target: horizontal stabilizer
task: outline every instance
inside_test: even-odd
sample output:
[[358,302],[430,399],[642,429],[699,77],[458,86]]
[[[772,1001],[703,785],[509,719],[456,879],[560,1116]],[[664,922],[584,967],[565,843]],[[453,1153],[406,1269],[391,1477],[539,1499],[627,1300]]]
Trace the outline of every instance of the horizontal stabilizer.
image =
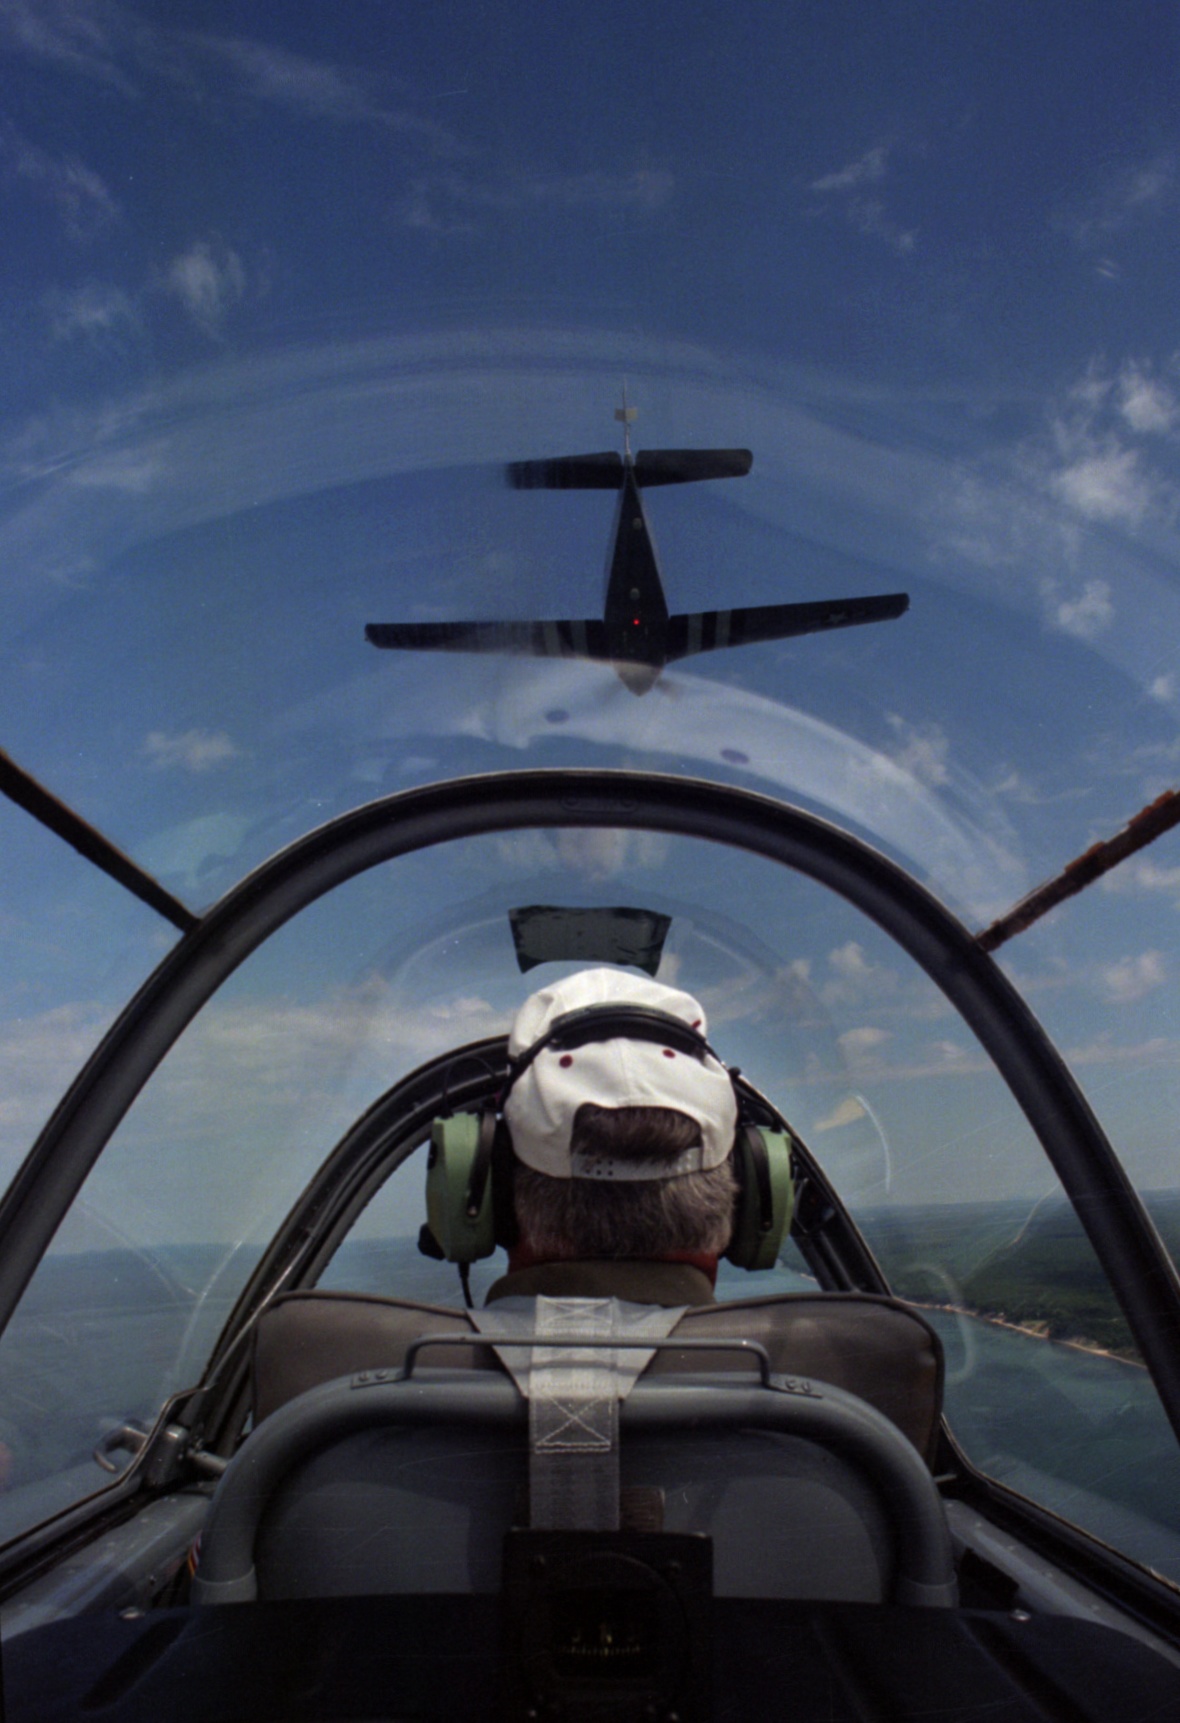
[[636,482],[641,487],[693,482],[711,479],[746,476],[752,468],[752,453],[745,449],[673,449],[640,451],[635,457],[634,466]]
[[368,624],[365,629],[366,640],[379,648],[520,654],[547,657],[578,657],[605,660],[605,627],[601,620],[459,622],[403,624]]
[[618,489],[623,482],[623,459],[616,451],[509,463],[506,470],[510,487],[521,490],[544,489]]
[[667,659],[673,660],[706,651],[798,636],[807,633],[899,618],[909,607],[908,594],[878,596],[732,609],[669,617]]

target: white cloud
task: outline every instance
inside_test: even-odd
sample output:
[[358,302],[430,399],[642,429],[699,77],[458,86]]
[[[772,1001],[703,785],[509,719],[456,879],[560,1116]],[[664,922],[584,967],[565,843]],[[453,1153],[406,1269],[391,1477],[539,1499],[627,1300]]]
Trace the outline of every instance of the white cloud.
[[885,176],[888,152],[884,145],[876,145],[861,157],[844,168],[828,174],[811,182],[809,189],[814,193],[822,194],[847,191],[880,180]]
[[1180,866],[1162,866],[1151,857],[1142,856],[1130,858],[1101,877],[1103,890],[1117,894],[1131,893],[1136,895],[1156,893],[1180,894]]
[[868,978],[872,973],[872,967],[866,960],[862,945],[855,941],[849,941],[844,945],[831,951],[828,956],[828,964],[837,975],[846,980],[860,980]]
[[194,729],[173,735],[158,730],[148,734],[140,752],[160,769],[178,767],[192,773],[199,774],[239,756],[240,751],[225,732],[214,733]]
[[195,323],[208,335],[218,335],[231,308],[242,300],[246,284],[245,270],[237,253],[219,244],[199,240],[186,252],[176,257],[169,266],[166,277],[167,287],[179,300]]
[[139,325],[139,315],[130,296],[118,287],[97,283],[90,283],[72,292],[50,291],[44,302],[54,340],[67,342],[80,339],[99,344],[110,341],[121,333],[136,330]]
[[1134,957],[1128,957],[1101,969],[1098,977],[1100,988],[1109,1002],[1120,1005],[1134,1003],[1161,987],[1167,979],[1167,971],[1163,955],[1158,950],[1151,950]]
[[827,959],[829,977],[818,990],[821,1001],[828,1008],[844,1008],[860,1006],[868,999],[894,998],[898,989],[898,976],[895,971],[871,962],[859,942],[851,940],[829,952]]
[[625,871],[640,868],[656,869],[662,866],[667,858],[669,842],[662,834],[621,829],[565,828],[554,834],[533,830],[504,834],[494,840],[499,863],[526,873],[558,870],[576,873],[597,881],[613,878]]
[[1103,580],[1095,579],[1086,582],[1080,595],[1073,599],[1052,601],[1051,621],[1063,631],[1083,640],[1094,640],[1110,627],[1115,615],[1109,584]]
[[4,1187],[73,1077],[97,1044],[113,1013],[85,1003],[72,1003],[0,1026],[0,1188]]
[[838,1037],[838,1042],[853,1068],[872,1067],[878,1065],[880,1051],[892,1038],[887,1031],[873,1026],[861,1026],[845,1032]]
[[1146,368],[1128,361],[1119,374],[1119,412],[1131,430],[1139,434],[1162,433],[1169,431],[1177,421],[1178,407],[1175,395],[1168,387],[1153,377]]
[[1061,499],[1089,519],[1138,525],[1149,510],[1153,494],[1152,482],[1143,474],[1139,451],[1113,444],[1100,451],[1084,455],[1054,475],[1051,481],[1052,488]]
[[1176,686],[1175,677],[1169,673],[1165,673],[1154,678],[1149,685],[1148,693],[1151,698],[1163,704],[1170,704],[1176,699]]
[[849,223],[861,234],[881,240],[901,255],[907,254],[915,248],[916,230],[904,228],[889,215],[883,198],[878,194],[866,195],[865,188],[878,185],[886,176],[889,152],[885,145],[877,145],[843,168],[810,182],[809,189],[813,195],[836,198]]
[[935,787],[947,784],[950,778],[948,766],[949,742],[939,724],[929,724],[918,727],[911,725],[896,714],[887,714],[888,722],[898,738],[898,745],[890,755],[900,767],[928,786]]

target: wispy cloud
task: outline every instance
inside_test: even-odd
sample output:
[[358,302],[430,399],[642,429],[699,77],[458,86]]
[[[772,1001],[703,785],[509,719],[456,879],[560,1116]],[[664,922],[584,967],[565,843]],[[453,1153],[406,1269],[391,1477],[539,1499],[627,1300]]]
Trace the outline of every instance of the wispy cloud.
[[0,127],[0,168],[10,180],[22,184],[57,211],[69,236],[80,242],[89,240],[120,218],[120,206],[103,179],[75,155],[56,156],[22,137],[11,126]]
[[307,119],[372,125],[407,137],[440,154],[465,153],[451,132],[391,93],[388,79],[365,67],[340,66],[252,39],[172,28],[159,24],[115,0],[5,0],[0,7],[0,40],[14,51],[108,86],[129,99],[140,100],[153,85],[166,84],[205,104],[210,93],[224,95],[227,74],[239,99],[276,106]]
[[0,1025],[0,1185],[5,1185],[80,1066],[91,1053],[114,1013],[90,1003],[72,1003]]
[[881,240],[902,256],[911,252],[916,245],[916,230],[904,227],[892,218],[882,197],[876,192],[869,193],[866,188],[879,186],[888,172],[889,152],[887,145],[880,144],[871,148],[862,156],[844,167],[813,180],[808,188],[814,196],[836,200],[850,224],[863,235]]
[[240,756],[240,750],[225,732],[210,732],[194,729],[172,735],[162,731],[149,732],[140,751],[154,766],[161,769],[178,768],[198,775]]
[[167,270],[165,279],[168,290],[177,298],[195,324],[208,335],[215,337],[220,334],[230,310],[242,300],[246,289],[246,272],[238,253],[216,241],[200,240],[173,260]]
[[552,835],[541,831],[524,831],[500,836],[494,841],[498,864],[526,873],[560,870],[598,881],[606,880],[633,869],[660,869],[668,856],[668,840],[659,834],[617,829],[564,829]]
[[829,952],[824,976],[819,979],[818,996],[826,1008],[832,1009],[864,1006],[871,1001],[894,1000],[898,995],[900,980],[898,971],[870,961],[859,941],[851,940]]
[[401,218],[407,226],[442,235],[461,235],[479,232],[494,218],[540,207],[571,210],[602,209],[642,216],[654,214],[667,206],[675,195],[675,177],[666,170],[645,166],[618,173],[592,172],[575,175],[499,175],[482,168],[462,171],[452,166],[415,176],[400,205]]
[[888,722],[898,741],[890,754],[896,764],[926,785],[934,787],[945,785],[950,781],[949,760],[949,741],[940,725],[934,724],[914,726],[896,714],[887,714]]
[[372,125],[428,145],[432,152],[446,157],[467,154],[455,134],[432,119],[415,113],[408,105],[391,100],[382,82],[363,68],[345,67],[299,55],[277,46],[249,39],[202,34],[179,37],[188,52],[214,61],[231,71],[243,97],[282,108],[308,119]]
[[888,151],[883,144],[870,149],[865,155],[843,168],[812,181],[809,190],[820,194],[853,190],[866,184],[878,182],[885,177]]
[[[1082,249],[1107,248],[1113,238],[1138,223],[1170,208],[1173,202],[1177,181],[1177,160],[1175,152],[1168,150],[1148,159],[1109,173],[1089,196],[1058,213],[1053,224]],[[1118,264],[1104,255],[1096,266],[1100,273],[1110,276],[1118,271]]]
[[1109,893],[1141,896],[1159,894],[1171,896],[1180,908],[1180,866],[1166,866],[1151,857],[1137,857],[1129,859],[1102,877],[1102,889]]
[[122,289],[109,284],[89,283],[73,291],[53,290],[45,296],[44,304],[54,340],[61,342],[83,341],[103,346],[139,329],[141,322],[140,314],[132,298]]
[[0,37],[14,50],[115,88],[128,97],[136,94],[135,86],[120,62],[125,61],[130,47],[131,19],[123,9],[104,0],[6,0],[0,8]]

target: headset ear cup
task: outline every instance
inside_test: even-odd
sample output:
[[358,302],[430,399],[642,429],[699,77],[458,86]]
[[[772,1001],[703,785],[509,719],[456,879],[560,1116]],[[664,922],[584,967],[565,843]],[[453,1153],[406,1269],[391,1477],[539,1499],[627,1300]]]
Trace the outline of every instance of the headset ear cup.
[[460,1113],[433,1121],[427,1164],[426,1189],[427,1225],[447,1261],[465,1264],[491,1255],[495,1248],[493,1194],[493,1180],[488,1175],[487,1159],[491,1151],[490,1133],[496,1130],[495,1114]]
[[788,1135],[747,1125],[739,1127],[733,1153],[739,1189],[735,1205],[734,1226],[726,1257],[736,1265],[753,1271],[773,1268],[790,1226],[795,1199],[790,1160],[791,1141]]

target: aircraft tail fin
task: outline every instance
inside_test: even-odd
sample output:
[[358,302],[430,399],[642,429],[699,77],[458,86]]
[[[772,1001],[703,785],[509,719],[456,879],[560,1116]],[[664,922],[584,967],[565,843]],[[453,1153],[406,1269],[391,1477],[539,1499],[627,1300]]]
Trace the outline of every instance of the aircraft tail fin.
[[819,631],[899,618],[909,607],[908,593],[881,596],[751,607],[692,614],[675,615],[669,618],[667,656],[669,661],[712,650],[770,640],[784,639]]

